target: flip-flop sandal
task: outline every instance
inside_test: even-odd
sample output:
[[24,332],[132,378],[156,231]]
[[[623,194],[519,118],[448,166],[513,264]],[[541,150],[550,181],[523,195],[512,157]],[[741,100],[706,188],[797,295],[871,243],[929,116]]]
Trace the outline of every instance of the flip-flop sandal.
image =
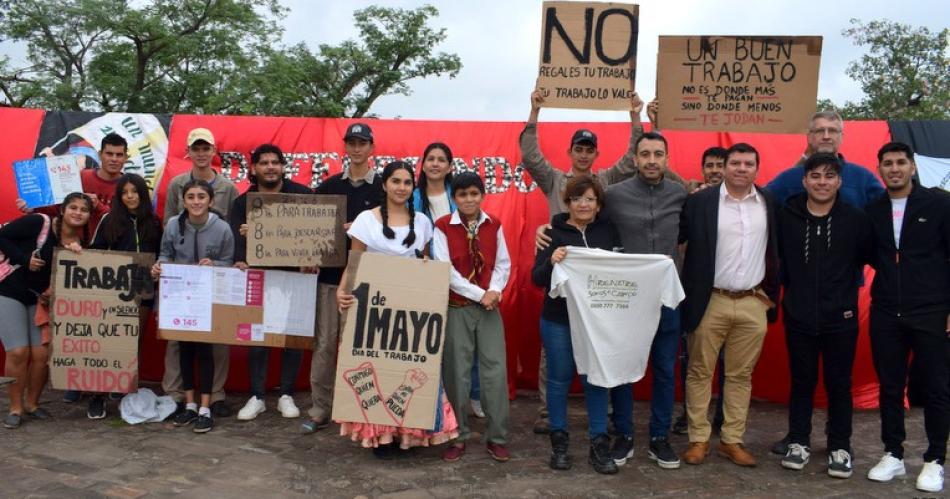
[[19,428],[22,423],[22,416],[19,414],[9,413],[3,420],[3,426],[8,429],[14,429]]

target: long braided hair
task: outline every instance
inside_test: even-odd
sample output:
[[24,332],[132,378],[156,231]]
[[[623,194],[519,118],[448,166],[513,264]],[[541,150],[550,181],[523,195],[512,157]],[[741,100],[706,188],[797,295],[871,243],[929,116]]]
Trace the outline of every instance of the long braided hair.
[[[396,160],[387,164],[382,173],[382,181],[384,186],[389,178],[398,170],[405,170],[413,183],[413,190],[415,187],[415,178],[412,166],[405,162]],[[384,191],[380,206],[381,215],[383,226],[383,234],[388,239],[395,239],[395,233],[388,223],[388,210],[387,193]],[[415,214],[413,205],[410,198],[406,205],[409,213],[409,232],[402,242],[405,247],[411,247],[415,241],[416,237],[414,227]]]
[[447,192],[450,188],[453,176],[452,170],[453,168],[453,156],[451,150],[446,144],[439,142],[435,142],[428,145],[425,149],[420,162],[420,172],[417,184],[420,196],[422,211],[431,217],[430,210],[430,206],[427,191],[428,178],[422,166],[431,151],[435,149],[439,149],[443,151],[447,158],[449,170],[443,181]]

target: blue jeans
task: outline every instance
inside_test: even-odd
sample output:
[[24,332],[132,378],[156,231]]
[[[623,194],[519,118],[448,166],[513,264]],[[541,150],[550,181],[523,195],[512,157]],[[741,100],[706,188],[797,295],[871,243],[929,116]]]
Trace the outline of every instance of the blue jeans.
[[650,422],[649,429],[651,438],[662,437],[668,437],[671,424],[675,393],[675,366],[681,333],[680,320],[680,314],[678,309],[671,309],[664,306],[661,310],[661,316],[651,350],[651,362],[653,378]]
[[[551,430],[567,431],[567,402],[569,390],[574,378],[576,371],[569,325],[541,318],[541,336],[548,367],[547,392],[547,406]],[[584,391],[589,423],[589,435],[593,437],[607,433],[607,421],[608,397],[613,405],[612,419],[616,430],[626,436],[633,436],[632,414],[633,404],[632,384],[625,384],[609,389],[588,384],[586,376],[580,376]]]

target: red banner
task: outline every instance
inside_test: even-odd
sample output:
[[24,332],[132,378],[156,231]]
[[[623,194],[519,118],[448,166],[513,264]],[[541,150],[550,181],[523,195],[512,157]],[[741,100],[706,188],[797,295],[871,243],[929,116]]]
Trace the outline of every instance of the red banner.
[[[368,120],[374,132],[376,163],[383,164],[394,158],[416,160],[428,143],[439,141],[450,145],[456,160],[456,169],[470,169],[482,175],[489,187],[484,209],[501,219],[514,266],[502,306],[506,330],[511,387],[535,388],[540,347],[538,323],[542,293],[530,283],[535,227],[548,221],[547,203],[520,166],[518,139],[523,122],[484,122]],[[169,154],[157,195],[158,213],[163,213],[165,185],[174,176],[191,168],[186,156],[185,138],[191,129],[204,126],[214,133],[219,156],[215,165],[234,180],[242,191],[248,186],[245,177],[251,149],[264,142],[274,143],[291,155],[293,180],[312,186],[315,171],[318,178],[340,172],[344,159],[342,136],[351,120],[337,119],[174,115],[169,133]],[[701,152],[712,145],[727,147],[737,142],[748,142],[760,151],[761,165],[757,183],[763,184],[798,160],[805,148],[805,136],[664,131],[670,145],[671,168],[686,178],[699,178]],[[0,122],[9,133],[0,136],[0,161],[4,176],[0,185],[0,222],[17,215],[12,201],[17,197],[11,171],[12,161],[31,157],[43,111],[0,108]],[[538,130],[542,151],[557,168],[569,169],[567,153],[571,135],[579,127],[589,128],[599,136],[600,155],[594,170],[608,166],[624,153],[630,133],[629,123],[541,123]],[[781,324],[772,325],[754,379],[753,396],[773,401],[786,403],[789,389],[787,357]],[[876,164],[875,150],[890,139],[886,122],[847,122],[845,140],[841,152],[852,162],[870,166]],[[875,407],[877,390],[866,335],[862,333],[855,369],[855,402],[857,407]],[[162,343],[146,335],[141,373],[142,379],[160,379]],[[246,369],[238,356],[233,358],[230,387],[246,388]],[[638,398],[649,398],[649,382],[639,382],[636,391]],[[862,294],[862,331],[866,329],[868,297]]]

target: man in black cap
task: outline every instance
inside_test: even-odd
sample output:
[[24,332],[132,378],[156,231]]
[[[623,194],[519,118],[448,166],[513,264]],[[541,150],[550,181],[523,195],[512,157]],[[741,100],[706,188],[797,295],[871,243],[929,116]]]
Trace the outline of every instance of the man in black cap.
[[[309,412],[310,419],[301,426],[304,433],[312,433],[329,425],[332,408],[334,380],[339,332],[339,315],[335,296],[345,265],[341,267],[321,268],[319,274],[317,324],[310,374],[313,405]],[[344,160],[343,171],[327,179],[316,188],[316,194],[337,194],[347,196],[346,229],[361,211],[377,207],[383,198],[382,181],[368,161],[374,149],[374,139],[372,129],[364,123],[353,123],[347,127],[344,137],[345,152],[349,161]],[[347,238],[347,253],[351,243]]]

